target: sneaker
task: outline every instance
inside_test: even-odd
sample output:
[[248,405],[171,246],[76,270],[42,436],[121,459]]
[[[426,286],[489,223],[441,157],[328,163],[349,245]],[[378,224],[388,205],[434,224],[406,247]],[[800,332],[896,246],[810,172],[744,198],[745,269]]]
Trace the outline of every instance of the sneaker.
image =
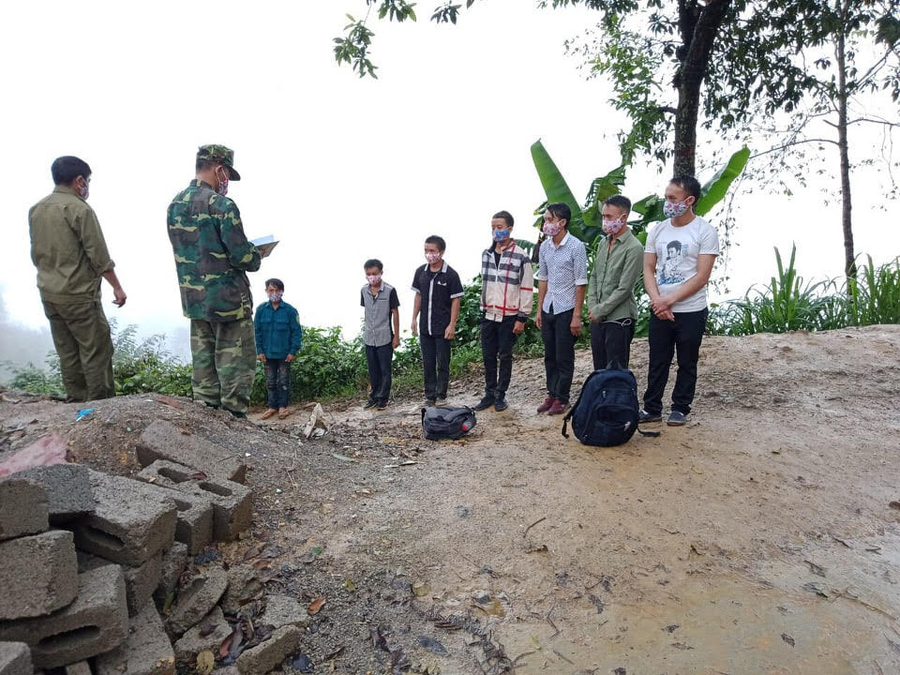
[[447,405],[447,401],[446,397],[439,396],[435,401],[435,405],[439,407],[445,406]]
[[671,411],[665,423],[669,426],[681,426],[685,425],[687,421],[687,417],[684,413],[677,411]]
[[654,422],[658,422],[662,420],[662,416],[661,413],[650,413],[645,410],[641,408],[638,413],[639,419],[639,424]]
[[566,411],[569,406],[568,402],[564,402],[559,400],[554,400],[553,404],[548,411],[548,415],[557,415],[561,414]]
[[540,413],[546,412],[550,410],[554,403],[554,399],[551,397],[547,397],[541,405],[537,408],[537,412]]
[[436,404],[436,400],[431,398],[426,398],[423,403],[424,407],[434,407]]
[[486,395],[472,408],[476,411],[481,411],[495,405],[495,396]]
[[509,405],[504,398],[497,398],[494,403],[494,408],[496,412],[501,412],[507,409]]
[[370,399],[364,404],[363,409],[370,409],[376,406],[377,402],[373,400]]
[[379,401],[376,406],[376,410],[381,411],[385,410],[388,406],[388,402],[386,401]]

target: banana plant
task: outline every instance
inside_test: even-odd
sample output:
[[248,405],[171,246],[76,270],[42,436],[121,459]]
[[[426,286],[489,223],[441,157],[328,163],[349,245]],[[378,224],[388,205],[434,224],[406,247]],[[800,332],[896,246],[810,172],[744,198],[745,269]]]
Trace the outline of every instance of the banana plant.
[[[626,178],[626,165],[622,165],[605,175],[593,180],[583,205],[579,205],[565,179],[539,139],[531,147],[532,158],[547,199],[535,212],[538,217],[535,223],[536,228],[541,228],[543,214],[548,203],[559,202],[567,203],[572,212],[572,218],[568,230],[590,247],[602,234],[600,210],[604,201],[615,194],[620,194]],[[730,157],[729,161],[704,184],[695,211],[699,215],[704,215],[724,199],[733,181],[743,172],[750,155],[750,150],[745,146]],[[633,210],[642,217],[628,223],[643,243],[648,228],[652,223],[665,220],[662,207],[664,198],[654,194],[648,196],[633,204]]]

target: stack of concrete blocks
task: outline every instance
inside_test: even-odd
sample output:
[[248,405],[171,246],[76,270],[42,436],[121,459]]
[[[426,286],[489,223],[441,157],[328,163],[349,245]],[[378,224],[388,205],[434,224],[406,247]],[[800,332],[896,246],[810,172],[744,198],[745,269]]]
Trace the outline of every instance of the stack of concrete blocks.
[[[0,478],[0,588],[4,588],[0,611],[0,675],[30,675],[37,669],[69,666],[67,671],[109,675],[174,675],[176,654],[170,638],[176,640],[180,662],[195,659],[198,645],[220,644],[231,631],[219,607],[231,576],[214,567],[178,588],[189,559],[214,542],[233,540],[251,524],[251,491],[243,485],[247,467],[224,448],[183,432],[167,422],[154,422],[142,434],[137,453],[144,468],[136,480],[106,475],[72,463],[41,466]],[[165,605],[171,606],[165,625],[159,613]],[[258,666],[240,672],[260,672]]]

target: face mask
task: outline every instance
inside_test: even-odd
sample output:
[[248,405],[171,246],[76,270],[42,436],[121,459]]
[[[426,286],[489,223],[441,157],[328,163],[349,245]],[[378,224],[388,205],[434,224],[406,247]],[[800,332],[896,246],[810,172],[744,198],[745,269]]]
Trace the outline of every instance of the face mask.
[[272,293],[267,293],[268,299],[273,302],[280,302],[282,298],[283,294],[282,292],[276,292]]
[[[227,195],[228,189],[229,180],[226,173],[224,178],[219,180],[219,185],[215,188],[217,193],[223,196]],[[216,172],[216,176],[218,180],[218,172]]]
[[79,193],[82,199],[87,199],[89,195],[89,184],[86,179],[81,178],[84,181],[83,185],[79,187]]
[[608,235],[613,236],[620,232],[625,226],[625,222],[619,219],[612,220],[602,219],[602,230]]
[[376,286],[380,283],[382,278],[382,274],[378,274],[370,275],[366,275],[366,279],[371,286]]
[[686,202],[675,202],[665,201],[663,205],[663,213],[666,218],[676,218],[684,214],[690,207]]
[[434,264],[441,260],[442,255],[440,252],[436,253],[428,252],[430,253],[425,253],[425,257],[429,264]]
[[506,229],[504,230],[493,230],[493,240],[496,242],[502,242],[507,241],[510,235],[510,230]]
[[548,236],[553,237],[560,233],[563,227],[562,223],[556,222],[544,221],[542,229],[543,233]]

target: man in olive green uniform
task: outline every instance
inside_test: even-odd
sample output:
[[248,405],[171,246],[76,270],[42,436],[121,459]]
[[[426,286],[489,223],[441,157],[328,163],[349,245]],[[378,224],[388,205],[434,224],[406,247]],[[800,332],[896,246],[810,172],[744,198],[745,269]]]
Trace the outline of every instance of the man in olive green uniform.
[[233,165],[233,151],[222,145],[207,145],[199,148],[196,159],[196,177],[187,188],[178,194],[169,205],[167,215],[168,233],[173,249],[184,315],[191,320],[191,343],[193,367],[192,383],[194,400],[216,407],[221,406],[240,418],[246,415],[257,359],[252,318],[252,301],[246,272],[259,270],[261,259],[258,249],[246,239],[237,205],[226,195],[229,181],[241,180]]
[[37,284],[59,358],[61,373],[68,400],[75,402],[115,397],[112,363],[113,346],[107,321],[101,305],[101,276],[107,280],[114,292],[114,304],[120,307],[126,303],[126,296],[117,277],[96,215],[87,202],[92,171],[87,163],[77,157],[65,156],[56,159],[50,168],[55,185],[54,191],[29,210],[29,224],[32,259],[37,269]]

